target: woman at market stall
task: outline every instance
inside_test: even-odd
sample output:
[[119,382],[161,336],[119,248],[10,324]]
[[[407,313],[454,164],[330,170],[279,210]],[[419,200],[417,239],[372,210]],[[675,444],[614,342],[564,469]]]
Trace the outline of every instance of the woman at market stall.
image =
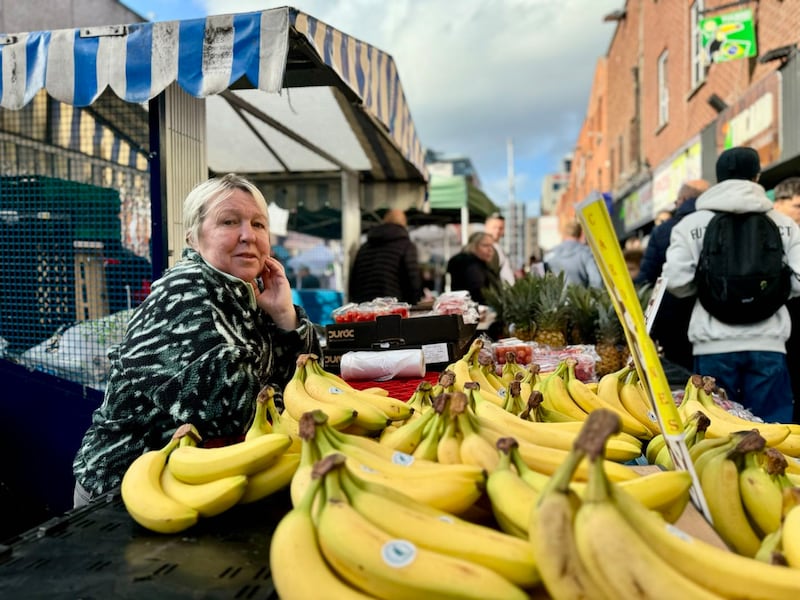
[[180,261],[153,284],[150,296],[135,310],[122,343],[110,351],[111,369],[103,402],[94,414],[74,461],[76,507],[86,503],[93,497],[117,487],[130,463],[145,451],[163,447],[180,423],[193,423],[205,439],[235,439],[243,434],[253,414],[257,392],[267,383],[282,387],[292,375],[298,354],[321,351],[315,330],[302,309],[292,303],[291,287],[281,263],[271,256],[267,203],[260,191],[249,181],[233,173],[201,183],[185,198],[183,212],[187,244]]
[[488,288],[497,290],[501,285],[499,277],[491,267],[495,251],[493,237],[489,234],[481,231],[472,234],[461,252],[455,255],[448,261],[447,270],[451,278],[451,291],[467,290],[470,294],[471,299],[480,304],[485,304],[484,290]]

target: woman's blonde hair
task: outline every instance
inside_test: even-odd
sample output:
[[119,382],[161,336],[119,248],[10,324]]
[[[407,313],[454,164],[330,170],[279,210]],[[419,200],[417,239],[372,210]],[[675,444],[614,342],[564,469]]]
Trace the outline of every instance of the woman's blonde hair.
[[489,238],[494,244],[494,239],[491,234],[487,233],[483,231],[479,231],[470,235],[464,249],[465,252],[473,253],[474,254],[477,248],[480,243],[484,238]]
[[260,190],[251,182],[243,177],[235,174],[230,173],[221,177],[213,178],[199,184],[188,194],[183,203],[183,222],[187,244],[195,249],[198,240],[197,236],[200,228],[205,218],[216,206],[229,198],[234,191],[238,189],[250,194],[254,201],[268,218],[267,202]]

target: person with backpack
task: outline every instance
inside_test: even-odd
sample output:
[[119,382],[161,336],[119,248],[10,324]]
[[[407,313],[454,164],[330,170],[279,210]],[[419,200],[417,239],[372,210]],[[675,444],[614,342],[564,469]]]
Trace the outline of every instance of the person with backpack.
[[785,345],[792,329],[785,303],[789,297],[800,296],[800,228],[792,219],[775,211],[763,187],[757,183],[760,175],[760,161],[757,151],[748,147],[734,147],[721,153],[716,162],[717,183],[697,198],[696,209],[673,228],[662,274],[667,280],[667,290],[678,297],[696,296],[689,324],[688,336],[692,343],[695,372],[714,377],[730,398],[767,422],[790,422],[792,417],[792,394]]

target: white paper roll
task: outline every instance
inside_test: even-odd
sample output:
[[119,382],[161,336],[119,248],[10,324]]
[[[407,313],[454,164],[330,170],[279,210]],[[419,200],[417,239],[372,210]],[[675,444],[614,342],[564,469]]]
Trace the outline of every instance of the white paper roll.
[[426,373],[424,355],[421,349],[403,349],[399,350],[375,351],[353,351],[345,353],[341,358],[340,365],[340,373],[342,378],[346,380],[363,380],[384,381],[398,377],[424,377]]

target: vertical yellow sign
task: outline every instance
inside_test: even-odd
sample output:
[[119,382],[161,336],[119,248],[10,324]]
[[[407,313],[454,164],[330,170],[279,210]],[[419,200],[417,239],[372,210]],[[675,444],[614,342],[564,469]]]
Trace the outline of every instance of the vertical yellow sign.
[[594,194],[576,206],[576,215],[582,226],[619,319],[623,327],[628,345],[640,378],[644,383],[676,469],[688,470],[692,477],[692,499],[697,507],[710,522],[711,517],[684,439],[682,422],[672,396],[671,390],[653,342],[648,333],[645,318],[603,198],[600,194]]

